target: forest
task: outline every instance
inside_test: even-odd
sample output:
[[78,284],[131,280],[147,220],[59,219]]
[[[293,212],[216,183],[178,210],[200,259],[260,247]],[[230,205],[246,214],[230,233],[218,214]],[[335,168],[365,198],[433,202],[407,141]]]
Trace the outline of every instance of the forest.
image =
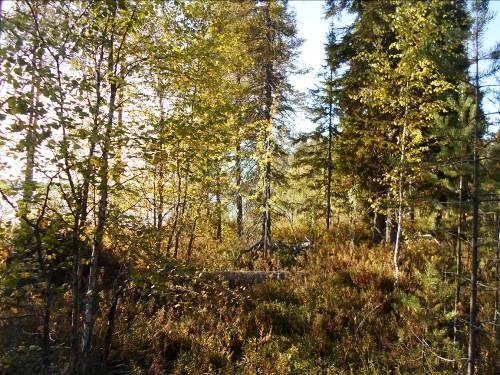
[[[316,61],[321,73],[304,93],[292,85],[292,77],[306,72],[298,58],[303,44],[292,2],[281,0],[0,0],[0,374],[500,374],[500,63],[500,43],[485,45],[485,32],[495,18],[487,0],[324,0],[322,17],[329,25],[324,61]],[[299,110],[304,112],[316,128],[306,132],[297,127]],[[318,38],[313,29],[305,38]]]

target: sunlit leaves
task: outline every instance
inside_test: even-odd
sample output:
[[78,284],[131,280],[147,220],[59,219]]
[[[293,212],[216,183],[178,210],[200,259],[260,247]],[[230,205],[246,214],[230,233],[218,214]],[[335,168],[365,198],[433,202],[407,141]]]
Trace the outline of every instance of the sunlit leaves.
[[[421,164],[426,153],[435,147],[433,138],[429,136],[436,115],[445,113],[449,110],[446,99],[456,88],[458,78],[463,75],[464,47],[467,23],[463,10],[460,5],[442,1],[417,2],[390,1],[371,3],[361,10],[345,43],[356,40],[348,47],[337,41],[332,42],[332,49],[350,48],[351,65],[339,82],[344,85],[344,91],[339,96],[343,117],[341,125],[345,128],[341,139],[347,147],[345,158],[352,158],[353,154],[358,161],[356,166],[345,168],[358,174],[363,173],[373,184],[370,188],[376,190],[391,189],[402,169],[410,173],[413,186],[417,185],[421,179]],[[407,157],[402,163],[400,156],[403,147]],[[402,136],[404,127],[407,133],[403,143]],[[363,30],[370,30],[373,34],[365,34]],[[362,48],[365,42],[370,48]]]

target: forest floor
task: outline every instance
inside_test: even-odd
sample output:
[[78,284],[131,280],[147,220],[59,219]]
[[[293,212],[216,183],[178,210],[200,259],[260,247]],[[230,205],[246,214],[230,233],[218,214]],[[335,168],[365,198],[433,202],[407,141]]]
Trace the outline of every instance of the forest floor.
[[[284,254],[274,254],[272,259],[254,261],[254,267],[265,271],[238,270],[222,271],[201,267],[199,260],[156,259],[156,263],[144,265],[132,273],[117,306],[112,343],[106,367],[109,374],[426,374],[453,374],[464,367],[466,333],[462,327],[457,343],[453,342],[453,310],[454,282],[443,273],[452,265],[453,258],[438,258],[447,242],[424,239],[406,242],[403,254],[401,283],[395,289],[391,258],[391,247],[360,245],[353,249],[347,241],[324,238],[318,240],[312,248],[292,258]],[[35,336],[18,332],[36,332],[37,320],[15,320],[9,325],[0,325],[2,336],[0,343],[5,350],[0,357],[1,373],[25,374],[37,368],[39,356]],[[64,338],[69,336],[70,295],[55,295],[51,355],[54,373],[65,373],[70,348]],[[98,313],[94,357],[94,374],[103,373],[101,353],[108,328],[111,305],[102,302]],[[498,348],[486,333],[483,342],[484,374],[492,373]],[[102,274],[100,300],[113,301],[112,277]],[[464,320],[467,314],[462,307],[457,316]],[[220,262],[219,269],[229,269],[229,262]],[[267,270],[270,263],[282,271]]]

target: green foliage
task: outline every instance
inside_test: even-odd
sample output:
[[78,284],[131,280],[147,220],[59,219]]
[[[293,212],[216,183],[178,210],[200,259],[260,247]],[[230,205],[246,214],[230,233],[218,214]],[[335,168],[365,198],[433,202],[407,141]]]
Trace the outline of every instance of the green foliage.
[[[1,14],[0,173],[0,373],[74,373],[79,363],[85,373],[349,374],[454,373],[462,369],[468,316],[465,297],[469,290],[463,274],[455,276],[457,217],[468,210],[468,197],[471,124],[475,114],[485,115],[470,94],[465,46],[470,20],[464,1],[382,1],[328,0],[328,17],[349,9],[355,20],[341,32],[333,27],[328,36],[327,64],[317,87],[311,91],[310,116],[318,128],[290,140],[293,111],[300,103],[288,78],[299,70],[295,63],[300,44],[295,17],[285,0],[213,1],[156,0],[50,1],[27,0],[10,4]],[[486,200],[481,207],[482,282],[480,320],[490,322],[499,302],[493,298],[498,230],[498,134],[488,134],[488,121],[480,121],[481,188]],[[221,278],[207,276],[207,271],[243,269],[287,271],[287,279],[235,287]],[[395,288],[391,267],[390,240],[395,196],[400,200],[405,223],[401,256],[401,282]],[[497,353],[495,324],[482,326],[483,373],[492,372]],[[470,217],[466,215],[461,234],[465,245]],[[460,321],[458,337],[453,341],[453,322]],[[380,231],[378,242],[370,234],[370,226]],[[462,212],[450,204],[462,197]],[[455,304],[456,287],[463,288]],[[457,182],[466,181],[458,194]],[[465,256],[462,269],[471,266]],[[81,354],[82,335],[87,345]]]

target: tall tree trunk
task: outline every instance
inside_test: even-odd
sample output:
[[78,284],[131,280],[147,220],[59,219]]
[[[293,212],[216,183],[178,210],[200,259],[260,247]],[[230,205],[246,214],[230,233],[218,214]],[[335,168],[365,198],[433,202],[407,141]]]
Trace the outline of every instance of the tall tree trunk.
[[[496,272],[496,281],[495,300],[494,315],[493,320],[495,323],[495,340],[498,344],[500,342],[500,271],[500,214],[498,211],[495,215],[496,236],[497,240],[496,247],[496,260],[495,264]],[[498,348],[500,345],[497,345]]]
[[160,162],[158,174],[158,183],[157,188],[158,192],[158,196],[156,212],[156,220],[155,218],[156,224],[156,253],[160,255],[162,251],[163,235],[163,227],[164,205],[164,198],[163,194],[164,184],[164,177],[163,162]]
[[[388,209],[386,216],[385,233],[385,243],[388,244],[394,244],[395,235],[394,235],[393,214],[392,210]],[[389,203],[389,198],[388,201]]]
[[173,242],[176,237],[177,233],[177,228],[179,217],[179,210],[181,202],[181,195],[182,181],[180,171],[180,166],[179,157],[178,155],[176,162],[177,186],[177,191],[175,204],[174,215],[174,220],[171,232],[168,241],[166,250],[169,254],[172,246]]
[[263,206],[264,208],[263,217],[262,236],[263,248],[265,256],[269,255],[267,251],[270,251],[271,239],[271,214],[270,207],[271,189],[270,185],[271,171],[271,162],[267,161],[265,166],[264,185],[264,191]]
[[479,0],[476,0],[476,11],[475,28],[473,36],[474,50],[475,78],[474,92],[475,104],[473,153],[473,181],[472,204],[472,242],[471,265],[470,290],[470,318],[469,322],[468,371],[468,375],[474,375],[477,363],[480,354],[478,337],[479,335],[479,323],[477,319],[478,310],[477,299],[478,268],[479,262],[478,244],[479,228],[479,191],[480,187],[479,162],[479,116],[480,104],[479,81],[479,8]]
[[50,368],[50,321],[51,317],[52,297],[52,293],[51,276],[50,271],[47,274],[44,300],[43,317],[43,323],[42,346],[42,375],[48,375],[51,373]]
[[84,230],[87,219],[87,212],[92,173],[92,160],[95,154],[96,144],[98,138],[99,128],[99,110],[101,106],[102,99],[101,90],[102,77],[101,72],[101,66],[104,56],[104,49],[101,45],[96,74],[96,98],[93,122],[90,139],[89,150],[86,160],[85,166],[82,170],[83,179],[79,194],[76,200],[75,220],[73,228],[72,245],[73,251],[72,258],[72,304],[71,327],[71,336],[70,340],[71,344],[70,367],[74,373],[76,373],[80,357],[79,338],[80,315],[82,270],[81,263],[81,252],[82,244],[80,239],[80,235]]
[[[267,61],[265,67],[264,100],[264,115],[265,125],[263,141],[263,148],[265,160],[264,167],[263,196],[263,211],[262,234],[262,241],[264,256],[269,256],[271,241],[271,211],[270,207],[271,191],[271,160],[272,118],[273,96],[273,70],[272,61]],[[271,50],[273,41],[271,31],[270,2],[267,2],[265,8],[266,38],[267,48]]]
[[221,192],[221,187],[220,174],[219,167],[217,167],[216,176],[216,211],[217,215],[216,220],[216,240],[220,242],[222,242],[222,213]]
[[99,187],[100,199],[98,204],[97,225],[94,235],[94,242],[91,256],[85,308],[85,316],[82,343],[82,373],[86,374],[88,370],[90,357],[91,343],[97,305],[97,280],[99,268],[99,257],[102,250],[107,215],[108,197],[108,187],[109,153],[114,111],[114,105],[116,94],[116,84],[112,83],[111,88],[109,106],[108,121],[104,138],[100,169],[99,173],[100,181]]
[[[21,215],[28,215],[33,199],[34,187],[35,156],[37,143],[38,113],[38,109],[40,93],[37,86],[37,75],[39,68],[39,60],[37,57],[39,45],[35,42],[32,51],[32,62],[31,85],[30,92],[31,96],[30,109],[26,139],[26,160],[24,173],[23,190],[23,201],[24,205],[22,209]],[[42,276],[46,284],[43,296],[44,300],[42,326],[42,345],[41,368],[41,375],[47,375],[50,373],[50,322],[52,299],[52,294],[51,275],[43,256],[43,246],[42,237],[40,231],[40,221],[39,219],[34,227],[33,225],[35,244],[35,248]],[[27,237],[25,245],[27,249],[31,249],[33,238],[31,235]],[[35,9],[33,13],[35,23],[38,23],[38,5],[35,1]],[[23,221],[22,224],[28,224]]]
[[[394,224],[394,210],[390,208],[389,208],[388,208],[386,212],[385,235],[385,243],[389,245],[394,245],[396,234],[396,229],[397,229]],[[391,203],[391,196],[389,192],[388,191],[386,195],[387,205],[390,207]]]
[[191,231],[187,249],[187,255],[188,259],[191,258],[194,241],[196,236],[196,232],[197,222],[199,218],[199,209],[198,212],[195,218],[194,219],[191,229]]
[[[333,104],[331,98],[329,98],[329,112],[328,135],[328,139],[327,162],[327,176],[326,209],[326,230],[330,229],[331,220],[332,214],[332,203],[331,205],[332,197],[332,173],[333,169],[332,154],[333,128]],[[333,78],[333,73],[330,69],[330,82]]]
[[174,258],[177,258],[179,247],[179,245],[182,234],[184,228],[185,214],[187,203],[188,184],[189,178],[189,167],[190,169],[189,163],[187,164],[185,180],[183,197],[182,198],[181,209],[179,215],[179,223],[175,238]]
[[398,188],[398,200],[397,223],[396,237],[394,247],[393,259],[395,282],[396,287],[399,283],[400,273],[399,260],[399,256],[401,243],[402,229],[404,210],[403,206],[404,202],[404,167],[406,159],[406,140],[407,126],[408,104],[408,93],[410,80],[408,79],[406,83],[405,100],[405,108],[404,113],[402,135],[400,140],[401,144],[400,166]]
[[[238,129],[238,135],[236,140],[235,165],[236,200],[237,218],[237,233],[240,240],[243,236],[244,232],[243,209],[242,186],[241,188],[242,182],[241,147],[241,142],[242,134]],[[240,85],[241,83],[241,76],[242,75],[238,74],[237,79],[237,84]],[[240,115],[238,118],[238,125],[241,121]]]
[[238,139],[236,147],[235,167],[236,171],[236,186],[237,190],[236,195],[237,222],[237,233],[240,240],[243,236],[243,229],[244,231],[243,222],[243,201],[241,193],[242,172],[241,161],[241,147],[240,140]]
[[43,255],[43,246],[42,237],[40,231],[39,219],[34,227],[33,225],[34,232],[36,252],[42,276],[46,284],[44,292],[44,302],[42,326],[42,349],[41,372],[42,375],[50,375],[50,321],[52,301],[52,291],[50,265],[47,265]]
[[158,182],[157,186],[158,194],[158,202],[156,212],[156,250],[157,254],[160,254],[162,249],[163,235],[163,226],[164,204],[164,160],[162,136],[163,131],[164,113],[163,98],[161,93],[159,97],[160,111],[160,146],[160,160],[157,161],[158,167]]
[[[115,30],[113,26],[110,39],[108,61],[108,73],[110,76],[110,93],[108,105],[108,116],[102,143],[102,148],[101,161],[98,175],[100,180],[99,185],[100,198],[98,203],[97,222],[94,234],[92,253],[91,256],[85,307],[85,314],[82,341],[82,364],[81,368],[84,375],[88,373],[91,360],[90,355],[91,353],[93,330],[98,303],[97,298],[97,281],[99,269],[99,259],[103,246],[103,242],[107,217],[108,199],[108,189],[109,155],[111,144],[115,106],[117,91],[117,82],[115,78],[114,44]],[[113,22],[114,24],[117,11],[117,3],[113,2]]]
[[460,173],[459,182],[459,189],[458,212],[457,234],[456,243],[456,263],[455,286],[455,293],[454,310],[455,314],[454,319],[454,344],[458,339],[458,316],[457,314],[460,301],[461,287],[462,261],[462,251],[461,247],[462,243],[463,211],[462,202],[463,202],[464,184],[464,176]]

